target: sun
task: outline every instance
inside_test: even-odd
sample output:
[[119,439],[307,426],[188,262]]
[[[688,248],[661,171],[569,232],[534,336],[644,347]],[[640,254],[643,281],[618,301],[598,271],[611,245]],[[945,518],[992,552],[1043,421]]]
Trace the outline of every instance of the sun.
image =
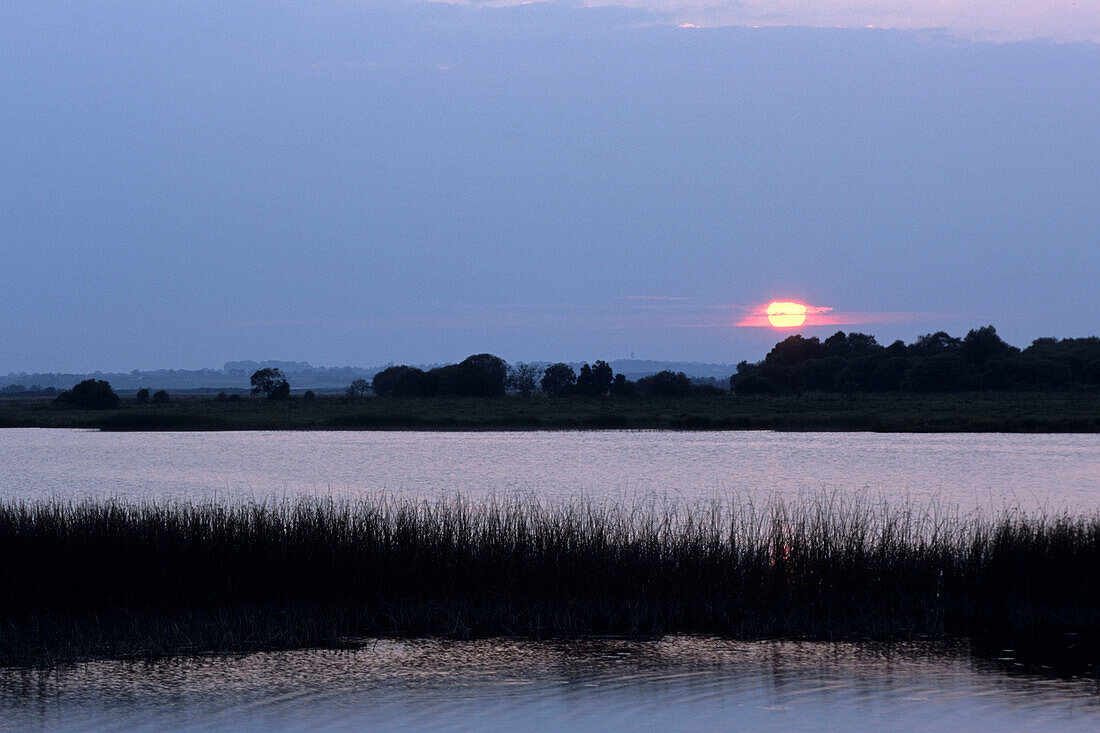
[[806,320],[807,309],[805,305],[797,302],[784,302],[776,301],[769,304],[766,311],[769,322],[775,328],[789,328],[801,326]]

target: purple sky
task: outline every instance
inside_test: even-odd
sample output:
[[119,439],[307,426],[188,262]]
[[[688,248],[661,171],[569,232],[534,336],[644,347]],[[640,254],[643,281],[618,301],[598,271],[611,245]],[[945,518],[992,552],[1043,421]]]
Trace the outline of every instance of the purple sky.
[[[965,22],[945,31],[737,27],[677,28],[690,13],[764,7],[751,2],[591,8],[551,3],[501,8],[430,4],[213,0],[178,2],[0,2],[0,372],[215,366],[232,359],[294,359],[322,365],[439,362],[489,350],[511,360],[657,358],[726,362],[760,358],[782,333],[733,326],[775,298],[831,309],[829,324],[802,329],[822,337],[839,328],[873,332],[883,341],[944,329],[956,334],[992,322],[1010,342],[1098,333],[1100,269],[1100,46],[1049,30],[1060,23],[1095,41],[1096,14],[1072,23],[1091,3],[1051,4],[1028,35],[1024,2],[1001,14],[981,0]],[[898,28],[937,26],[944,3],[923,4],[929,23],[889,2],[867,8],[898,9]],[[808,3],[779,2],[795,25],[865,25],[797,15]]]

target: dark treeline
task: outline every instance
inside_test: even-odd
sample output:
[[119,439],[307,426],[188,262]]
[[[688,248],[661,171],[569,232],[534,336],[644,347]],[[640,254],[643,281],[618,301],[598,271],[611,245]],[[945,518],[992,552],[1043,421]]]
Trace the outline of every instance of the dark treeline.
[[[883,347],[872,334],[838,332],[825,339],[793,335],[776,344],[763,360],[755,363],[741,362],[729,380],[729,390],[738,395],[797,395],[805,392],[828,393],[1061,392],[1100,388],[1100,338],[1039,338],[1024,350],[1004,342],[992,325],[971,330],[961,339],[942,332],[922,335],[909,345],[899,340]],[[729,393],[711,379],[693,379],[683,372],[663,371],[631,381],[602,360],[582,364],[578,370],[564,362],[542,365],[521,362],[511,365],[498,356],[485,353],[470,356],[459,363],[424,369],[408,365],[390,366],[373,375],[373,379],[355,378],[343,393],[350,401],[372,394],[383,397],[459,397],[496,398],[512,393],[525,397],[540,394],[550,397],[595,398],[673,398],[721,396]],[[106,380],[88,379],[55,396],[57,406],[109,410],[121,402]],[[251,374],[251,392],[278,401],[291,399],[291,384],[281,369],[267,366]],[[152,394],[144,387],[135,394],[136,403],[166,404],[171,400],[164,389]],[[8,389],[4,394],[39,397],[53,392]],[[311,400],[315,396],[310,390],[301,397]],[[223,392],[218,398],[223,402],[231,398]]]
[[[559,362],[542,367],[521,362],[511,366],[502,359],[490,354],[469,356],[461,363],[425,370],[405,365],[389,367],[374,375],[370,390],[380,396],[424,397],[443,396],[498,397],[512,391],[524,396],[529,396],[539,392],[552,397],[578,396],[583,397],[614,396],[618,397],[641,396],[681,397],[696,394],[717,394],[723,391],[711,385],[698,385],[682,372],[663,371],[634,381],[629,380],[622,374],[615,374],[611,366],[603,360],[582,364],[578,372],[569,364]],[[353,383],[347,396],[357,396],[366,392],[364,383]]]
[[1038,339],[1022,350],[1003,341],[992,325],[969,331],[963,339],[941,332],[922,336],[910,345],[898,340],[887,346],[880,345],[872,335],[839,331],[824,340],[794,335],[778,343],[763,360],[754,364],[742,361],[730,381],[731,390],[740,395],[804,392],[857,392],[1045,391],[1100,387],[1100,338]]
[[438,367],[426,371],[418,368],[405,365],[389,367],[376,374],[371,383],[374,393],[384,396],[456,396],[487,397],[501,396],[505,394],[509,371],[509,365],[502,358],[489,354],[479,354],[468,357],[460,363]]
[[87,502],[0,502],[0,661],[0,665],[39,664],[100,656],[150,655],[326,645],[377,634],[455,636],[697,633],[741,637],[905,638],[995,630],[1019,632],[1092,632],[1100,629],[1100,517],[1011,513],[988,519],[825,496],[792,504],[631,506],[513,501],[470,503],[457,498],[431,503],[382,498],[357,501],[310,499],[285,503],[220,504]]
[[[1023,350],[1002,341],[993,325],[971,330],[961,339],[942,332],[924,335],[909,345],[899,340],[882,347],[872,335],[839,331],[824,340],[794,335],[778,343],[760,363],[741,362],[729,381],[730,389],[740,395],[816,392],[857,392],[1049,391],[1099,387],[1100,383],[1100,338],[1039,339]],[[481,353],[458,364],[423,370],[408,366],[392,366],[376,374],[370,386],[380,396],[428,397],[433,396],[502,396],[509,390],[526,396],[539,392],[549,396],[612,397],[674,397],[720,395],[724,392],[712,384],[700,384],[681,372],[664,371],[632,381],[614,371],[606,361],[583,364],[577,372],[566,362],[540,366],[521,363],[511,366],[497,356]],[[349,395],[366,393],[367,383],[362,379]]]
[[19,384],[10,384],[0,389],[0,397],[28,397],[32,398],[58,395],[58,389],[54,387],[43,387],[38,384],[33,384],[29,387]]

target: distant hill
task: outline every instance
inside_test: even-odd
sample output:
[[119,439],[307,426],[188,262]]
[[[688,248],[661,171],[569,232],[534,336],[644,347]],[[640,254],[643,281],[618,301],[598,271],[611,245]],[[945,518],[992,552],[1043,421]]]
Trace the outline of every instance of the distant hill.
[[[293,389],[343,390],[355,379],[370,379],[379,371],[393,364],[370,367],[314,367],[309,362],[267,361],[242,360],[226,362],[222,368],[191,370],[169,369],[112,373],[97,372],[87,373],[10,373],[0,377],[0,391],[9,386],[22,386],[29,390],[66,389],[83,380],[91,378],[106,380],[119,392],[131,392],[142,388],[171,390],[187,392],[207,392],[249,390],[251,373],[266,367],[282,369]],[[714,380],[719,386],[728,387],[728,377],[736,371],[733,365],[632,359],[620,359],[609,362],[616,373],[622,373],[632,380],[666,370],[681,372],[699,381]],[[13,388],[6,395],[13,396],[21,393]],[[578,369],[583,362],[573,362],[574,369]],[[437,365],[413,365],[428,369]]]
[[661,361],[656,360],[620,359],[609,362],[616,373],[622,373],[629,379],[633,380],[662,371],[682,372],[691,378],[705,379],[712,378],[719,382],[728,382],[729,377],[736,372],[736,365],[693,362]]

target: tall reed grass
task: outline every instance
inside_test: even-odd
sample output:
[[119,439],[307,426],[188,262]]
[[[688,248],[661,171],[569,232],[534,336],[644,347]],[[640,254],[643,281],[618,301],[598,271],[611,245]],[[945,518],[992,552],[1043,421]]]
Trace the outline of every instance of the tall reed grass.
[[1004,630],[1100,629],[1100,516],[1002,514],[984,517],[906,505],[898,507],[839,496],[821,496],[799,502],[619,505],[515,499],[472,503],[457,497],[426,503],[388,497],[360,500],[314,499],[236,504],[173,502],[76,501],[2,502],[0,510],[0,664],[41,664],[81,658],[332,645],[352,637],[375,635],[532,635],[700,633],[744,637],[891,638]]

